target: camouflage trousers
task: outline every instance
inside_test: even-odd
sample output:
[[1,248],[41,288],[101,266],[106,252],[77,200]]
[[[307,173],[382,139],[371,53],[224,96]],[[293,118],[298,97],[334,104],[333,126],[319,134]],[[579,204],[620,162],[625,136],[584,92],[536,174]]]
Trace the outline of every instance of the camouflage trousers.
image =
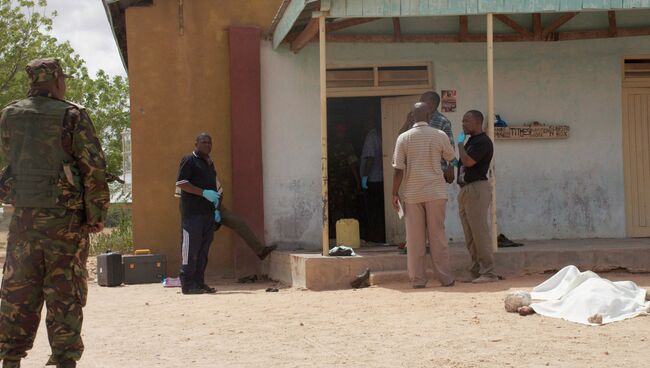
[[83,320],[82,308],[85,304],[87,295],[87,277],[86,262],[88,255],[89,240],[87,233],[83,229],[83,212],[60,209],[17,208],[11,222],[8,239],[6,261],[4,266],[2,286],[0,293],[0,360],[21,360],[32,347],[40,321],[41,310],[45,302],[47,310],[46,325],[52,354],[47,364],[52,365],[67,360],[79,360],[84,348],[80,334]]

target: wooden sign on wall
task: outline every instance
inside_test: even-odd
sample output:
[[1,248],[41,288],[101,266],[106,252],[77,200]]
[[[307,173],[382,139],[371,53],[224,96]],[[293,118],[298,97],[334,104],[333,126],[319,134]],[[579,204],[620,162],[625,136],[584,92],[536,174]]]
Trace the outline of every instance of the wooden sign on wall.
[[561,125],[536,125],[532,126],[519,126],[499,127],[495,127],[495,138],[500,140],[539,139],[565,139],[569,138],[570,128],[569,126]]

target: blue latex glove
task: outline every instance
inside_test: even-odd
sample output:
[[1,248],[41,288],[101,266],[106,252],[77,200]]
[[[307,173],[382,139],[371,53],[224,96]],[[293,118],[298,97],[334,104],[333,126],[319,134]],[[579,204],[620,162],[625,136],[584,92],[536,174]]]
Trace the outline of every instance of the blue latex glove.
[[220,224],[221,222],[221,215],[219,210],[215,210],[214,217],[215,222]]
[[213,190],[203,190],[202,195],[203,197],[211,202],[217,207],[219,203],[220,195],[219,193]]
[[464,143],[466,136],[464,132],[462,131],[458,134],[457,141],[460,144]]
[[361,185],[362,189],[367,190],[368,188],[368,176],[363,176],[361,180]]
[[455,158],[449,163],[453,166],[458,168],[460,164],[458,160],[458,159]]

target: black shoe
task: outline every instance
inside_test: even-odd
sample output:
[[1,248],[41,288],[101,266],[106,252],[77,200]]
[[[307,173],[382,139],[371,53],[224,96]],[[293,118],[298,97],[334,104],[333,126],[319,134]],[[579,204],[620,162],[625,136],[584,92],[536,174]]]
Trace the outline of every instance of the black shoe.
[[263,260],[272,252],[277,249],[277,245],[270,245],[272,246],[267,246],[262,249],[262,251],[258,254],[258,258],[261,260]]
[[209,294],[215,294],[217,291],[217,289],[211,287],[206,284],[201,284],[203,285],[199,288],[202,290],[206,293]]
[[191,288],[193,289],[183,290],[182,289],[182,293],[185,295],[190,295],[205,294],[205,292],[203,289],[199,288]]
[[370,270],[368,267],[364,272],[356,276],[356,277],[350,284],[354,289],[368,287],[370,286],[369,282]]
[[498,247],[504,248],[505,247],[518,247],[523,246],[523,244],[514,242],[509,239],[503,234],[499,234],[498,238],[497,236]]

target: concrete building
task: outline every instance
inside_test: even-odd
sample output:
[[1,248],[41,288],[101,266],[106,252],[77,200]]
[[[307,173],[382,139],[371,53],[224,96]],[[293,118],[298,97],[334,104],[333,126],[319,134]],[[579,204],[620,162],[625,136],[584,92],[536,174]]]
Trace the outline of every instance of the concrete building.
[[[444,113],[452,120],[454,132],[459,132],[462,113],[472,108],[488,113],[486,30],[488,14],[494,14],[494,108],[511,126],[537,122],[571,127],[568,139],[495,140],[495,164],[498,231],[519,239],[558,239],[650,236],[650,54],[650,1],[498,0],[427,1],[423,0],[243,0],[143,1],[104,1],[129,73],[132,112],[134,236],[136,245],[167,254],[173,267],[178,264],[179,216],[173,185],[179,159],[190,151],[197,132],[208,131],[215,140],[213,156],[226,190],[226,204],[244,215],[267,243],[279,243],[285,248],[322,249],[323,209],[321,197],[321,83],[317,16],[326,17],[327,96],[331,122],[335,119],[364,120],[363,113],[345,117],[346,106],[372,105],[382,125],[386,184],[391,182],[390,153],[406,110],[422,91],[456,90],[456,112]],[[216,238],[210,269],[224,275],[243,274],[259,266],[231,232],[221,230]],[[455,198],[458,189],[450,187],[446,232],[451,239],[462,239]],[[403,231],[391,210],[386,208],[387,240],[399,242]]]

